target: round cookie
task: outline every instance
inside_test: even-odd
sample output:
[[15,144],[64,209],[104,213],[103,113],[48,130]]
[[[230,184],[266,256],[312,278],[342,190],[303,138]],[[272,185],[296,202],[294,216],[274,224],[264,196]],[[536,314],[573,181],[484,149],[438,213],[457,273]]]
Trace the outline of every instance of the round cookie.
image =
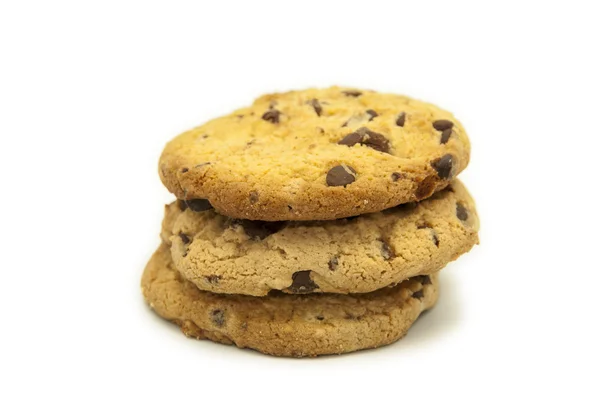
[[438,275],[414,277],[394,287],[382,289],[368,294],[350,295],[325,294],[321,295],[295,295],[273,294],[266,297],[256,297],[236,295],[220,295],[202,291],[183,279],[172,269],[169,248],[163,244],[155,253],[146,267],[142,279],[142,292],[147,302],[157,314],[179,325],[183,333],[190,337],[203,338],[226,344],[234,344],[241,348],[251,348],[270,355],[300,357],[345,353],[389,344],[403,337],[420,313],[434,306],[438,296]]
[[180,201],[167,205],[163,237],[169,235],[174,266],[186,278],[203,290],[222,293],[264,296],[274,289],[294,294],[322,292],[337,293],[366,293],[400,282],[413,276],[434,273],[478,243],[478,219],[473,201],[460,181],[454,181],[450,186],[422,202],[406,204],[380,212],[347,219],[324,221],[307,221],[267,222],[230,219],[211,210],[195,212]]
[[403,96],[331,87],[266,95],[259,98],[252,105],[211,121],[180,135],[167,144],[160,159],[159,172],[164,185],[179,198],[202,207],[213,206],[219,213],[235,218],[270,221],[289,220],[329,220],[378,211],[411,201],[421,200],[442,189],[468,165],[470,153],[470,144],[462,125],[449,113],[432,105]]

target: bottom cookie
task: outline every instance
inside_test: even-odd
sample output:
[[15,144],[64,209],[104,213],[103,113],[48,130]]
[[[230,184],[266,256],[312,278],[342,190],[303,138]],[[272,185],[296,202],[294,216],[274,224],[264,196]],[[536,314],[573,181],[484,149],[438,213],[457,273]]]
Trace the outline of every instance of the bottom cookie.
[[363,294],[324,294],[292,295],[274,292],[264,297],[218,294],[202,291],[181,277],[172,267],[171,253],[167,245],[162,244],[149,261],[142,278],[142,292],[150,307],[159,315],[177,324],[186,336],[249,348],[271,355],[297,357],[338,354],[387,345],[403,337],[420,313],[434,305],[438,296],[438,274],[413,277],[395,286]]

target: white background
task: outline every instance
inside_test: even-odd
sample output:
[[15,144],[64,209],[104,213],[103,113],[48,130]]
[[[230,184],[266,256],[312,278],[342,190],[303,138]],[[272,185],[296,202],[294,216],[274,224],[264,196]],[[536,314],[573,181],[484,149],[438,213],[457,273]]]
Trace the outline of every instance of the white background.
[[[0,1],[0,189],[1,227],[0,326],[0,396],[161,396],[420,396],[598,396],[599,344],[599,216],[600,70],[597,2],[375,1],[256,1],[132,2]],[[145,308],[139,289],[139,279],[146,261],[157,246],[163,205],[172,199],[158,178],[157,161],[165,142],[183,130],[247,104],[264,92],[336,84],[401,93],[438,104],[454,113],[466,127],[472,141],[472,161],[462,178],[477,201],[481,222],[481,244],[443,272],[440,305],[417,322],[406,338],[386,348],[347,355],[305,360],[279,359],[208,342],[189,339]]]

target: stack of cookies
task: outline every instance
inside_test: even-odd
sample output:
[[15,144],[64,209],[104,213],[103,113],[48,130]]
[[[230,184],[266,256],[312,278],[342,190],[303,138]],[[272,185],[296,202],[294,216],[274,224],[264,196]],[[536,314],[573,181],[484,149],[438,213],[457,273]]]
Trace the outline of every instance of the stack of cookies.
[[404,336],[419,314],[435,305],[439,290],[438,271],[478,243],[478,220],[474,203],[466,189],[455,177],[467,166],[471,148],[463,127],[451,114],[432,105],[403,96],[333,87],[264,95],[250,105],[180,135],[168,143],[160,159],[159,170],[162,182],[178,199],[166,207],[161,236],[163,242],[148,263],[142,279],[142,291],[149,305],[161,316],[179,325],[187,336],[250,348],[272,355],[301,357],[343,353],[390,344]]

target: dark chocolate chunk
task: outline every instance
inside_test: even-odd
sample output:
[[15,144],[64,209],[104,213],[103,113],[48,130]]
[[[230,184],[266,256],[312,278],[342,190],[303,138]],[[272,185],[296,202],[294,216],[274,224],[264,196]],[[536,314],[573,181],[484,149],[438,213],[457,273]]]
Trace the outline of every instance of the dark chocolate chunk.
[[342,91],[343,94],[347,96],[354,97],[358,97],[362,95],[362,92],[361,92],[357,90],[348,90],[346,91]]
[[368,121],[370,121],[374,119],[374,118],[378,116],[378,113],[371,109],[369,109],[365,112],[369,115],[369,117]]
[[395,254],[393,250],[389,245],[388,243],[382,240],[380,241],[381,245],[381,253],[382,257],[386,260],[389,260],[395,257]]
[[218,283],[221,278],[221,276],[217,275],[207,275],[209,276],[205,276],[206,281],[211,284],[218,284]]
[[323,108],[317,99],[313,99],[309,102],[313,109],[314,109],[316,114],[320,117],[322,113]]
[[347,135],[339,141],[338,140],[338,144],[343,145],[349,146],[350,147],[355,145],[361,143],[362,139],[362,136],[356,132],[354,132]]
[[225,313],[224,311],[220,309],[216,309],[211,312],[210,316],[213,323],[218,327],[222,327],[225,323]]
[[424,297],[424,293],[422,289],[421,290],[414,292],[412,295],[413,298],[420,299]]
[[187,235],[183,233],[179,233],[179,236],[183,243],[185,244],[189,244],[191,241],[191,240]]
[[396,120],[396,125],[402,127],[404,126],[406,118],[406,114],[405,112],[401,112],[398,116]]
[[181,173],[187,173],[189,170],[189,168],[185,167],[181,169]]
[[439,177],[443,179],[448,179],[452,178],[452,172],[454,160],[451,154],[447,154],[431,162],[432,167],[436,170]]
[[468,212],[464,205],[460,203],[457,203],[456,206],[456,214],[458,219],[462,221],[466,221],[468,218]]
[[453,122],[446,120],[440,119],[442,120],[437,120],[432,123],[433,127],[437,130],[440,131],[444,131],[453,127]]
[[301,293],[309,293],[313,291],[318,288],[318,285],[311,279],[310,274],[311,270],[307,270],[303,271],[299,271],[294,273],[292,277],[292,285],[288,288],[291,292],[296,294]]
[[446,144],[450,138],[452,133],[452,129],[447,129],[442,132],[442,133],[440,141],[441,144]]
[[281,112],[275,109],[271,109],[267,111],[262,115],[262,119],[271,123],[275,124],[279,123],[280,119]]
[[247,220],[235,220],[234,223],[236,225],[241,225],[245,232],[251,239],[256,240],[262,240],[272,234],[277,232],[284,227],[285,223],[283,222],[273,222],[257,221]]
[[327,174],[326,179],[326,184],[329,186],[345,186],[352,183],[356,180],[356,171],[352,167],[344,165],[339,165],[330,169]]
[[320,321],[322,321],[326,318],[323,317],[325,316],[320,315],[316,316],[316,319]]
[[351,147],[357,144],[365,145],[379,151],[389,153],[390,145],[389,147],[389,142],[386,137],[381,134],[372,131],[365,127],[362,127],[354,132],[347,135],[338,142],[338,144],[347,146]]
[[207,199],[193,199],[189,200],[186,200],[185,202],[188,208],[195,212],[199,212],[209,210],[213,208],[213,207]]
[[391,174],[391,178],[393,182],[395,182],[400,179],[402,178],[402,174],[398,172],[395,172]]
[[337,268],[339,261],[337,256],[336,256],[332,258],[328,261],[329,270],[330,269],[331,271],[335,271]]
[[249,194],[249,200],[251,204],[255,204],[259,199],[259,195],[257,191],[251,191]]

